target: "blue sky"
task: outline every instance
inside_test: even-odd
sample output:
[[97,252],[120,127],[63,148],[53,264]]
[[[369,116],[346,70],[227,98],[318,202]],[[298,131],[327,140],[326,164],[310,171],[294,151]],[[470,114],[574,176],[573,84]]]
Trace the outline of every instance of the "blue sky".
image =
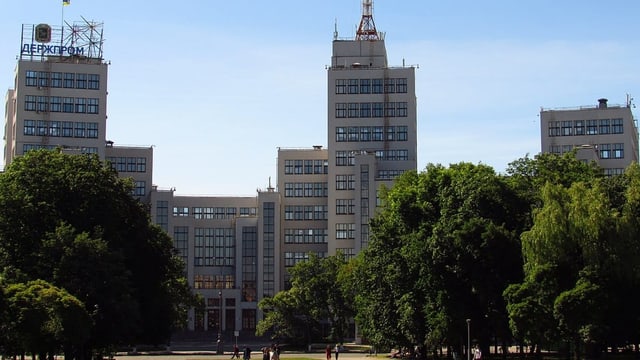
[[[269,176],[276,183],[277,148],[304,148],[327,144],[326,111],[327,86],[325,66],[330,63],[331,43],[336,19],[340,37],[352,37],[361,15],[361,0],[296,1],[292,0],[249,1],[185,0],[128,1],[74,0],[63,10],[66,21],[86,19],[104,22],[105,60],[110,60],[107,135],[117,145],[154,145],[154,183],[161,187],[175,187],[182,195],[255,195],[256,188],[267,188]],[[412,64],[420,66],[416,73],[418,106],[418,171],[430,163],[448,164],[463,161],[488,164],[501,173],[510,161],[540,151],[539,107],[550,108],[595,105],[598,98],[607,97],[610,104],[625,104],[627,93],[640,99],[640,44],[638,24],[640,1],[634,0],[484,0],[374,0],[374,19],[378,30],[385,32],[390,65]],[[12,87],[16,55],[19,51],[21,24],[61,23],[62,13],[61,0],[4,1],[0,19],[0,83],[7,89]]]

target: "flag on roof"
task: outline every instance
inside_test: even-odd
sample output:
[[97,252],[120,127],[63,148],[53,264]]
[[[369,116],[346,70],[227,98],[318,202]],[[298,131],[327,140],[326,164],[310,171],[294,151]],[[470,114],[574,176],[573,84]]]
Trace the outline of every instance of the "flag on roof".
[[70,5],[70,0],[62,0],[63,7],[64,6]]

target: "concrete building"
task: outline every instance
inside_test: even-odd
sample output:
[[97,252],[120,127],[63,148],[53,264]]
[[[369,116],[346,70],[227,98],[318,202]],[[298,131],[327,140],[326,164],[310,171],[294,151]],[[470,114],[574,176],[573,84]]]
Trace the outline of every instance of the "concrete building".
[[[135,186],[134,195],[148,202],[152,183],[153,148],[149,147],[119,147],[107,139],[107,102],[108,64],[102,60],[102,24],[84,22],[63,27],[53,27],[45,24],[33,25],[23,24],[20,52],[15,70],[14,88],[8,90],[5,99],[5,134],[4,161],[7,166],[17,157],[32,149],[57,149],[70,154],[97,154],[100,158],[109,160],[121,176],[133,178]],[[85,46],[82,39],[90,41]]]
[[[31,149],[60,148],[71,153],[95,153],[108,162],[123,177],[132,178],[135,184],[134,195],[149,205],[151,219],[172,237],[176,249],[186,264],[185,274],[192,287],[205,298],[204,312],[192,311],[189,317],[190,330],[217,332],[227,338],[237,331],[240,336],[254,333],[257,322],[263,315],[257,307],[258,301],[289,287],[288,269],[313,254],[323,257],[341,252],[350,257],[368,245],[368,220],[376,213],[380,185],[391,185],[395,177],[417,166],[416,106],[414,66],[388,66],[383,34],[377,32],[373,23],[371,0],[364,0],[361,24],[355,39],[339,39],[335,33],[331,63],[328,69],[328,149],[318,146],[308,148],[278,149],[276,186],[257,190],[256,196],[178,196],[173,188],[164,189],[153,184],[153,147],[116,146],[106,137],[108,64],[102,60],[102,39],[93,39],[88,47],[61,44],[65,29],[25,25],[16,75],[15,87],[7,93],[6,110],[5,164]],[[92,37],[97,25],[92,23],[71,30]]]
[[415,90],[415,68],[411,66],[391,67],[388,63],[384,35],[376,30],[371,13],[372,1],[364,1],[362,18],[355,39],[339,39],[336,31],[334,38],[331,65],[328,69],[328,162],[329,254],[333,255],[339,251],[348,256],[353,256],[366,247],[369,239],[369,219],[372,218],[379,203],[378,191],[382,185],[390,186],[394,178],[406,171],[417,169],[417,112]]
[[605,175],[612,175],[621,174],[627,166],[634,162],[638,162],[639,151],[637,122],[633,117],[631,110],[631,102],[629,98],[626,105],[609,105],[607,99],[598,99],[598,105],[573,108],[551,109],[541,109],[540,115],[542,152],[549,153],[562,154],[577,148],[577,157],[582,160],[589,161],[595,161],[604,171]]

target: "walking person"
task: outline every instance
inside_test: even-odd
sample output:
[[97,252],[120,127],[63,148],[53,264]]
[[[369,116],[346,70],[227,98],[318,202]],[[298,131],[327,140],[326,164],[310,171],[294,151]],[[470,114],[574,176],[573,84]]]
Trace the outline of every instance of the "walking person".
[[331,349],[330,345],[327,345],[325,351],[326,356],[326,360],[331,360]]
[[234,346],[233,353],[231,359],[240,359],[239,353],[239,349],[236,343]]
[[473,356],[474,360],[481,360],[482,356],[482,353],[478,345],[476,345],[473,352]]
[[340,351],[340,344],[336,344],[335,349],[335,360],[338,360]]
[[250,360],[251,356],[251,350],[248,346],[246,347],[245,348],[243,354],[243,360]]

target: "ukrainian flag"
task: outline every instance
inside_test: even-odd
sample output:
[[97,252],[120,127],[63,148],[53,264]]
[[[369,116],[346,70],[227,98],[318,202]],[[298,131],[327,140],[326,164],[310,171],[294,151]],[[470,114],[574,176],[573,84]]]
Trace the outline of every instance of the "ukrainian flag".
[[62,0],[63,7],[64,6],[70,5],[70,0]]

